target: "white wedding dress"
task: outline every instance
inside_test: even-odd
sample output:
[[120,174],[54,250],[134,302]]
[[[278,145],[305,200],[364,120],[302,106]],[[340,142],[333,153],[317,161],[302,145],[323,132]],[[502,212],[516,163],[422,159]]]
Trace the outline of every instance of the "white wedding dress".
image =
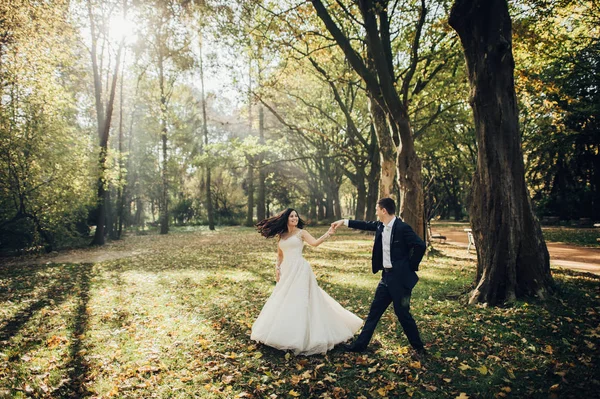
[[280,240],[279,244],[284,256],[281,265],[280,279],[252,327],[251,339],[281,350],[290,350],[297,354],[308,355],[325,353],[336,345],[351,338],[362,325],[361,319],[343,307],[318,286],[315,276],[309,264],[302,256],[304,243],[300,235],[301,231],[296,235]]

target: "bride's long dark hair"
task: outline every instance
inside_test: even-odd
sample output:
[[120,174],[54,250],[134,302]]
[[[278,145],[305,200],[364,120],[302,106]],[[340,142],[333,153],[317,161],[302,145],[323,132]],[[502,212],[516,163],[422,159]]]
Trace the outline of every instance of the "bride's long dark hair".
[[[287,225],[290,214],[295,211],[298,215],[298,212],[294,208],[289,208],[274,216],[263,220],[257,223],[256,227],[259,233],[263,236],[267,238],[273,237],[277,235],[288,232]],[[303,229],[305,222],[298,216],[298,221],[297,228]]]

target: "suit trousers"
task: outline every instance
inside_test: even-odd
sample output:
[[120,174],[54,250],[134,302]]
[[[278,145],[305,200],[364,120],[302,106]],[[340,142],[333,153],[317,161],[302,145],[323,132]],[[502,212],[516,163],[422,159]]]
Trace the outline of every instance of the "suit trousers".
[[382,277],[377,287],[370,309],[367,319],[359,336],[353,344],[353,346],[359,349],[365,349],[369,343],[372,337],[376,327],[381,317],[390,304],[393,303],[395,313],[411,346],[416,349],[422,349],[423,345],[415,321],[410,313],[410,299],[412,290],[392,280],[397,276],[393,276],[393,272],[384,270],[382,273]]

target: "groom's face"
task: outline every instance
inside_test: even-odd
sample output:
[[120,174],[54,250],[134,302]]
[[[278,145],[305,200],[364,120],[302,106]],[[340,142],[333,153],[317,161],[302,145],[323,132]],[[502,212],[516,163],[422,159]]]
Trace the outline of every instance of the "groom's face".
[[382,221],[382,219],[384,215],[384,209],[382,208],[378,205],[376,205],[376,215],[378,219],[378,220]]

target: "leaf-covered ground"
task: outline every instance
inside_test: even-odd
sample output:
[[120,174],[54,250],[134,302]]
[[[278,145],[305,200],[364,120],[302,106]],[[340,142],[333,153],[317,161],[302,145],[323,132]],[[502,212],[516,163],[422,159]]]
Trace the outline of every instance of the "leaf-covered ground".
[[[409,357],[406,339],[390,308],[376,331],[374,349],[364,354],[347,354],[336,348],[325,356],[298,357],[250,341],[250,327],[273,288],[274,240],[265,240],[250,229],[232,227],[210,232],[202,230],[176,232],[167,236],[154,235],[131,237],[111,245],[110,251],[121,251],[129,257],[85,264],[55,263],[30,266],[0,266],[0,397],[66,398],[71,397],[168,398],[284,398],[288,397],[355,398],[413,397],[418,398],[512,398],[534,397],[578,398],[597,397],[600,390],[599,348],[600,344],[600,282],[596,277],[564,272],[554,275],[560,291],[546,302],[519,302],[504,308],[466,307],[465,297],[474,276],[475,262],[463,249],[441,244],[421,263],[420,282],[413,293],[412,311],[431,356],[420,364]],[[304,249],[321,286],[347,308],[365,319],[378,278],[370,273],[371,237],[345,229],[319,248]],[[312,228],[314,236],[325,228]]]

